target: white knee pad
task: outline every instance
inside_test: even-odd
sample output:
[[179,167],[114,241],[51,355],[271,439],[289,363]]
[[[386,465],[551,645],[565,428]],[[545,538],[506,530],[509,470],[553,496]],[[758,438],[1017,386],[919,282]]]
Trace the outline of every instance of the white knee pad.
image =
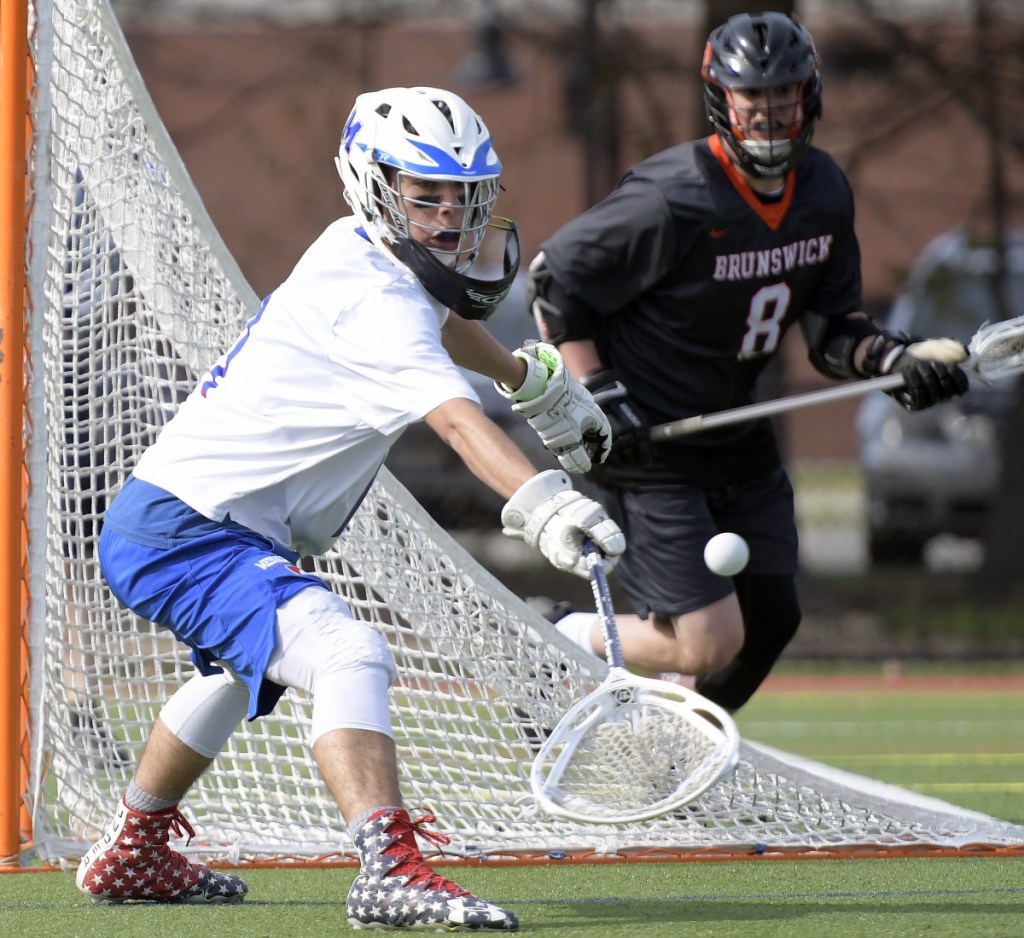
[[214,758],[221,750],[235,729],[247,714],[249,699],[248,687],[226,669],[223,673],[206,676],[197,674],[176,691],[160,711],[160,718],[167,728],[185,745],[208,758]]
[[398,676],[393,657],[384,638],[370,626],[353,618],[345,601],[329,590],[311,586],[277,608],[279,643],[268,664],[266,677],[276,683],[305,690],[313,696],[312,743],[329,730],[344,728],[365,729],[392,736],[386,691]]

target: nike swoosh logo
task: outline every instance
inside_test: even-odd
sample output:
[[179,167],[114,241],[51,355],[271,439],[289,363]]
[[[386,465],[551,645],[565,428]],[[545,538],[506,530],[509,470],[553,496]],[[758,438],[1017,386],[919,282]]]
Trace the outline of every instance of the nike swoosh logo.
[[721,239],[729,233],[730,229],[727,227],[723,228],[711,228],[710,234],[713,239]]

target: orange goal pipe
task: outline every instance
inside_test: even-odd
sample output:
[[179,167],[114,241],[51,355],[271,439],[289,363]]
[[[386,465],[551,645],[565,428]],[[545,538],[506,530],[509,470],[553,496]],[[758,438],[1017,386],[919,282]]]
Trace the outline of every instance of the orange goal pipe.
[[24,334],[25,330],[27,197],[28,45],[27,37],[28,7],[25,0],[6,0],[0,4],[0,159],[4,168],[0,186],[0,398],[0,867],[18,865],[24,770],[22,751],[22,688],[24,676],[22,650],[24,595],[23,582]]

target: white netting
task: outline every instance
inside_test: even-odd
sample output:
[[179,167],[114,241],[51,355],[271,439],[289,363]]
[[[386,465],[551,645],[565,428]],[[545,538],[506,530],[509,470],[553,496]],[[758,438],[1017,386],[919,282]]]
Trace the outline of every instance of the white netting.
[[731,775],[737,760],[738,736],[727,712],[675,685],[640,677],[616,666],[599,688],[575,705],[539,748],[530,778],[539,801],[552,814],[583,821],[621,822],[641,820],[671,811],[684,799],[689,801]]
[[[32,780],[30,804],[37,853],[49,859],[78,857],[109,818],[159,706],[192,672],[186,656],[171,638],[117,606],[102,582],[93,551],[103,506],[197,378],[259,305],[208,219],[143,87],[106,0],[58,0],[34,5],[32,42],[36,67],[32,258],[30,501]],[[738,773],[677,818],[611,828],[582,826],[539,816],[529,793],[530,739],[518,712],[550,726],[605,674],[573,658],[571,646],[443,532],[388,473],[383,471],[344,538],[315,568],[389,639],[402,675],[392,702],[407,804],[428,806],[462,853],[688,847],[951,844],[1024,842],[1024,830],[941,803],[912,798],[847,778],[841,785],[821,767],[810,770],[744,746]],[[233,858],[337,854],[352,847],[305,745],[311,717],[306,699],[289,691],[272,717],[243,726],[185,802],[205,854]]]
[[1018,319],[984,325],[974,337],[969,345],[970,361],[980,378],[985,381],[994,381],[1020,374],[1024,369],[1024,324]]

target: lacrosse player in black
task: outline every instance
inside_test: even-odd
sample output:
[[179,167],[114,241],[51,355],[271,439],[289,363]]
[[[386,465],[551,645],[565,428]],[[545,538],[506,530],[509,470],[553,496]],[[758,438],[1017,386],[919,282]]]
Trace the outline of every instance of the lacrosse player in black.
[[[598,497],[623,529],[630,547],[617,569],[618,581],[635,614],[618,616],[624,656],[637,669],[696,676],[696,689],[725,708],[738,709],[753,695],[799,627],[801,615],[795,583],[799,554],[792,491],[770,423],[765,419],[652,445],[650,426],[751,403],[756,380],[792,325],[800,324],[815,368],[833,379],[865,378],[899,371],[906,385],[893,393],[909,410],[922,409],[966,392],[967,379],[957,364],[967,356],[962,345],[947,339],[920,345],[907,336],[887,333],[862,313],[860,261],[850,185],[833,158],[810,143],[821,108],[820,60],[808,30],[781,12],[736,15],[710,33],[702,65],[706,113],[715,131],[710,137],[674,146],[629,169],[612,193],[547,239],[530,269],[530,303],[542,337],[560,348],[567,366],[593,394],[609,417],[614,436],[612,456],[589,473]],[[718,531],[734,531],[747,540],[752,554],[746,569],[733,578],[716,576],[703,564],[703,546]],[[597,654],[603,645],[594,615],[574,612],[558,621],[561,632]]]

